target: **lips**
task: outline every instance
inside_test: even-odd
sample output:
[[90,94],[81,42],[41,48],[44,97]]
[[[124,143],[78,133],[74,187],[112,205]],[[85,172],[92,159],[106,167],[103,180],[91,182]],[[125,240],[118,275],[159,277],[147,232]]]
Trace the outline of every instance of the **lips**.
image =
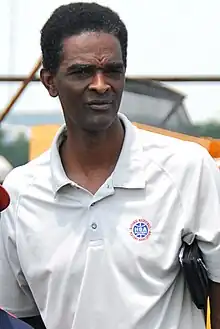
[[91,105],[100,105],[111,104],[112,102],[112,100],[91,100],[93,101],[89,101],[88,104]]
[[95,100],[97,101],[92,101],[88,102],[88,105],[91,109],[96,110],[106,110],[110,108],[113,102],[109,100],[108,101],[104,100]]

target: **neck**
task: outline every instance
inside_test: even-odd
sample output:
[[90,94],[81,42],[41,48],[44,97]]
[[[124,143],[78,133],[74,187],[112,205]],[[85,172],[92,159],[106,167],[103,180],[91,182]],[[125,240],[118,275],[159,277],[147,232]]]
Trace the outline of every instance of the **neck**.
[[101,167],[106,170],[115,166],[121,150],[124,138],[124,131],[123,126],[118,117],[110,128],[106,131],[97,133],[89,133],[85,131],[77,131],[77,129],[67,129],[67,139],[63,146],[61,150],[61,154],[63,161],[64,166],[66,170],[70,173],[77,170],[80,170],[87,174],[91,171],[98,169]]

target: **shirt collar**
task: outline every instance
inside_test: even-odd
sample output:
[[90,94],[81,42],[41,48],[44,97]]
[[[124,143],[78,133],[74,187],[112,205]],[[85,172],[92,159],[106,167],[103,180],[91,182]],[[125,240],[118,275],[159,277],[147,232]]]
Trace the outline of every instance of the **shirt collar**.
[[[140,136],[139,129],[134,126],[123,114],[119,113],[119,116],[124,125],[125,129],[125,136],[120,156],[117,163],[112,175],[113,186],[123,188],[145,188],[146,182],[145,170],[144,169],[143,147]],[[63,124],[57,132],[51,146],[50,167],[51,167],[52,185],[53,191],[55,196],[58,191],[64,186],[69,185],[75,185],[67,176],[64,170],[60,156],[59,149],[63,141],[66,137],[66,126]]]
[[53,140],[51,148],[50,159],[50,163],[52,182],[52,188],[54,193],[54,197],[56,194],[62,187],[67,185],[74,184],[67,176],[63,167],[59,151],[61,145],[65,139],[66,137],[66,126],[62,125],[58,130]]
[[144,154],[143,147],[140,134],[139,129],[130,122],[125,115],[119,113],[119,116],[124,125],[125,129],[125,136],[124,141],[120,155],[114,171],[112,176],[113,178],[113,187],[130,188],[145,188],[146,183],[145,174]]

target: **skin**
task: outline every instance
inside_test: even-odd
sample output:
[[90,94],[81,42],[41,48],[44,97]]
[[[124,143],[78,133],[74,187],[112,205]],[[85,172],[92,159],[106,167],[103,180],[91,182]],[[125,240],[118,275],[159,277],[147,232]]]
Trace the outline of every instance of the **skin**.
[[121,47],[117,38],[110,34],[93,32],[72,36],[64,39],[63,46],[63,52],[60,66],[56,74],[52,74],[44,69],[41,70],[41,80],[51,96],[58,97],[62,106],[67,128],[67,139],[62,146],[60,152],[64,168],[68,177],[72,180],[92,193],[95,193],[113,171],[120,153],[124,137],[124,129],[117,115],[119,108],[125,80],[125,69],[122,57]]

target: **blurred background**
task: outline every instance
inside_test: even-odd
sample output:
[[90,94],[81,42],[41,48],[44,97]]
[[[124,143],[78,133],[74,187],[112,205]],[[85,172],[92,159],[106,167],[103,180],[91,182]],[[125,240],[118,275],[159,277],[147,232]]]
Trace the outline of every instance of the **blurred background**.
[[[120,111],[125,113],[133,121],[198,137],[202,136],[220,139],[220,44],[219,40],[220,32],[219,14],[220,10],[220,0],[152,0],[101,0],[97,3],[106,5],[118,12],[127,26],[129,36],[127,77],[125,90]],[[50,98],[44,88],[39,81],[40,55],[40,31],[43,25],[55,8],[70,1],[62,0],[8,0],[0,2],[0,35],[1,39],[0,66],[0,156],[8,161],[8,172],[13,167],[20,165],[28,161],[30,157],[29,151],[32,127],[42,125],[59,125],[64,122],[58,100]],[[0,171],[7,171],[0,157]]]

